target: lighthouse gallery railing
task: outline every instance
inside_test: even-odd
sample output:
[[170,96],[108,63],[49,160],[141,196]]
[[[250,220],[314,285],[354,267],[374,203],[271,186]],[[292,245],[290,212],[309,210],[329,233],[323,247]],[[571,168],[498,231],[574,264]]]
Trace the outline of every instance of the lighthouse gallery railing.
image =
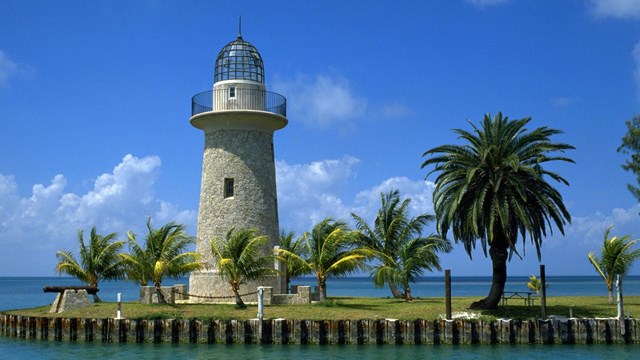
[[192,116],[206,112],[217,111],[240,110],[253,110],[271,112],[286,117],[286,98],[279,94],[263,90],[251,89],[244,89],[236,88],[235,93],[231,97],[228,89],[212,90],[199,93],[192,97]]

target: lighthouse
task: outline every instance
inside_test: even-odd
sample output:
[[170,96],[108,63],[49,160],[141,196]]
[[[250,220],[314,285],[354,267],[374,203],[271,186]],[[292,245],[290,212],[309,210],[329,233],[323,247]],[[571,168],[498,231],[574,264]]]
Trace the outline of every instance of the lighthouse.
[[[279,231],[273,136],[275,131],[287,125],[285,96],[266,90],[263,60],[256,47],[244,40],[240,31],[237,38],[227,44],[221,49],[216,58],[212,90],[196,94],[192,99],[191,125],[204,132],[204,149],[198,218],[196,250],[205,262],[205,268],[190,275],[188,292],[201,297],[191,297],[190,302],[229,301],[233,299],[211,299],[232,295],[230,286],[219,277],[215,260],[211,251],[210,241],[214,239],[223,240],[230,229],[256,229],[258,234],[265,235],[269,238],[269,244],[262,250],[265,255],[272,255],[274,246],[279,243]],[[241,294],[255,293],[257,286],[272,286],[274,293],[286,293],[285,284],[281,276],[273,276],[257,282],[244,284],[240,291]],[[256,295],[242,297],[244,301],[256,299]]]

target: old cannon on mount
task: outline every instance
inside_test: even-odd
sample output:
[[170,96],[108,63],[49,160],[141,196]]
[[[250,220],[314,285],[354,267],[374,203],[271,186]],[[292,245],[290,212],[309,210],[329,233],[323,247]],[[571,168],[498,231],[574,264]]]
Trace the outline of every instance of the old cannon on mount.
[[91,306],[88,296],[89,294],[96,295],[99,290],[97,287],[85,286],[45,286],[42,290],[46,293],[58,293],[55,300],[51,306],[50,313],[60,313],[72,309]]
[[46,286],[42,288],[45,293],[53,293],[51,292],[63,293],[67,290],[73,290],[74,292],[78,292],[78,290],[84,290],[90,295],[95,295],[100,290],[96,287],[88,286]]

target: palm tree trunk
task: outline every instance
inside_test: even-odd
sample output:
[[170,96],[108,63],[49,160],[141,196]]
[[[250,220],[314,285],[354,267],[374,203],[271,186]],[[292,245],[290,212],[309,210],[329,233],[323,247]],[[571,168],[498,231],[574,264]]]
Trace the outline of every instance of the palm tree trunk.
[[411,290],[409,285],[407,284],[405,284],[404,287],[405,293],[405,297],[404,297],[407,302],[412,302],[413,300],[412,296],[411,295]]
[[610,305],[614,304],[614,298],[613,287],[609,288],[608,289],[608,302]]
[[161,283],[159,282],[154,281],[155,292],[156,294],[158,304],[166,304],[166,300],[161,290]]
[[234,293],[235,296],[236,306],[242,308],[246,307],[239,293],[239,286],[233,285],[232,284],[232,289]]
[[493,273],[492,278],[492,285],[489,293],[487,297],[471,304],[470,308],[475,309],[494,309],[498,306],[504,291],[507,275],[508,244],[504,238],[498,238],[496,237],[490,247],[489,251],[492,262]]
[[396,298],[400,299],[405,298],[405,294],[404,294],[398,290],[397,285],[396,283],[389,281],[388,284],[391,292],[394,298]]
[[160,284],[156,284],[155,289],[156,294],[157,298],[159,304],[166,304],[166,300],[163,293],[162,293]]
[[318,282],[319,300],[321,303],[326,301],[326,281],[324,278],[320,279],[319,277]]
[[[92,287],[98,288],[98,283],[97,279],[93,279],[87,284]],[[93,296],[94,303],[98,303],[102,302],[97,293],[96,292]]]

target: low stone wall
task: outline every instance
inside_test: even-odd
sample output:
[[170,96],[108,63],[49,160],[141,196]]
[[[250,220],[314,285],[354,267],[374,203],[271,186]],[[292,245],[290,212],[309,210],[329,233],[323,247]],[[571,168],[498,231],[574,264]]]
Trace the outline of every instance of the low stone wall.
[[30,339],[79,342],[158,343],[247,344],[416,344],[428,345],[449,344],[585,344],[640,343],[640,319],[625,319],[623,333],[619,321],[615,319],[581,319],[522,321],[518,320],[502,320],[492,321],[472,320],[434,321],[418,320],[410,321],[389,319],[385,320],[338,320],[334,321],[310,320],[297,321],[284,319],[219,320],[167,319],[150,320],[142,319],[95,319],[26,317],[14,315],[0,314],[0,335]]
[[263,300],[265,305],[279,304],[284,305],[305,304],[309,304],[313,300],[314,294],[311,293],[309,286],[292,286],[292,294],[273,294],[273,291],[271,287],[261,287],[257,288],[263,290]]
[[[184,284],[176,284],[171,286],[162,286],[160,290],[165,299],[165,302],[169,304],[175,304],[176,300],[184,301],[189,299],[187,292],[187,286]],[[158,304],[158,295],[154,286],[140,286],[140,304]]]

